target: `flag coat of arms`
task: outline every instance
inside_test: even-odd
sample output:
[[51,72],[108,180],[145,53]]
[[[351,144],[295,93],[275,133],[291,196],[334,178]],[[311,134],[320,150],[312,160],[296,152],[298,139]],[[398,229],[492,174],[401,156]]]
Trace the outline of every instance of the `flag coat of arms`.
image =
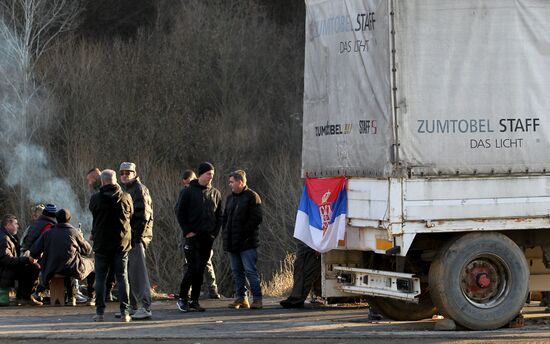
[[346,181],[346,177],[332,177],[330,178],[306,178],[304,189],[299,204],[294,232],[294,237],[300,240],[316,251],[323,253],[331,250],[337,248],[339,240],[344,240],[346,222],[347,204]]

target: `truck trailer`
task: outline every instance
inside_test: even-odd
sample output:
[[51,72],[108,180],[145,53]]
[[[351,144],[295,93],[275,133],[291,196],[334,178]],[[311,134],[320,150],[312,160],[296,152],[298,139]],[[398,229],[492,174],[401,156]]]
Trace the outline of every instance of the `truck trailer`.
[[417,320],[441,314],[467,329],[480,330],[502,327],[518,316],[531,291],[550,290],[550,98],[550,1],[537,0],[306,0],[302,177],[346,176],[348,201],[345,239],[334,249],[322,255],[322,285],[325,298],[358,294],[367,295],[370,304],[387,317],[398,320]]

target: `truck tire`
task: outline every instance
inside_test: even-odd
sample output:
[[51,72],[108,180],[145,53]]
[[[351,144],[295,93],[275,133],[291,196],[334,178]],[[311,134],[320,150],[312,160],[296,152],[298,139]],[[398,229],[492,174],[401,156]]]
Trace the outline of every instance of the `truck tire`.
[[429,292],[427,292],[420,295],[419,304],[411,303],[399,300],[379,297],[368,297],[368,304],[385,317],[397,321],[415,321],[430,318],[437,313],[437,311],[430,297]]
[[522,250],[510,239],[501,233],[473,233],[467,234],[444,246],[430,267],[429,280],[431,296],[434,303],[443,315],[452,319],[458,324],[471,330],[486,330],[499,328],[507,324],[519,314],[528,294],[529,272],[528,265]]

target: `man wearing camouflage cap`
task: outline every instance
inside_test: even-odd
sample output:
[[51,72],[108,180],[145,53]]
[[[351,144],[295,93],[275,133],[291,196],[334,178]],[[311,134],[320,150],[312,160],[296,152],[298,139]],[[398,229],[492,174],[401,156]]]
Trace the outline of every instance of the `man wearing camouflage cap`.
[[152,317],[151,306],[152,300],[150,283],[147,269],[145,252],[147,247],[151,241],[153,236],[153,215],[152,200],[148,188],[142,183],[136,173],[136,165],[131,162],[124,162],[120,164],[121,185],[123,190],[131,195],[133,201],[134,213],[130,221],[132,230],[132,248],[129,254],[128,271],[130,286],[130,299],[132,308],[134,313],[132,319],[146,319]]

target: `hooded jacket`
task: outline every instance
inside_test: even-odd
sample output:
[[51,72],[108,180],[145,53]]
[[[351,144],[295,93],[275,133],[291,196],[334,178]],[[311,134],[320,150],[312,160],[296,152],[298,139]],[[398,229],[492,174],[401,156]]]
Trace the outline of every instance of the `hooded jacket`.
[[148,189],[140,180],[138,176],[135,179],[121,186],[123,190],[131,195],[133,202],[134,212],[130,222],[132,230],[132,242],[137,243],[141,242],[144,246],[146,248],[151,241],[153,236],[153,215],[152,200]]
[[222,210],[221,205],[221,194],[217,189],[211,186],[202,186],[197,180],[193,180],[188,187],[181,190],[176,206],[176,217],[185,237],[187,234],[192,232],[199,236],[208,237],[212,240],[218,235],[221,225]]
[[38,260],[43,252],[41,263],[43,276],[45,286],[55,274],[58,273],[80,279],[84,279],[93,269],[93,264],[84,260],[82,256],[92,254],[92,247],[83,237],[82,233],[68,223],[57,224],[51,229],[44,233],[40,237],[31,248],[30,255]]
[[130,220],[133,213],[133,203],[130,195],[122,191],[121,187],[117,184],[113,185],[105,185],[100,188],[100,191],[92,196],[90,201],[89,208],[93,216],[92,232],[93,240],[93,250],[97,253],[106,255],[119,252],[128,252],[131,248],[131,231]]
[[29,257],[19,257],[20,253],[20,248],[18,236],[16,235],[9,234],[5,228],[1,227],[0,230],[0,287],[3,288],[13,287],[17,270],[22,266],[30,264]]
[[259,243],[259,226],[262,221],[262,216],[261,199],[257,193],[245,186],[242,192],[238,193],[233,193],[227,197],[223,219],[223,247],[225,251],[235,253],[258,247]]

